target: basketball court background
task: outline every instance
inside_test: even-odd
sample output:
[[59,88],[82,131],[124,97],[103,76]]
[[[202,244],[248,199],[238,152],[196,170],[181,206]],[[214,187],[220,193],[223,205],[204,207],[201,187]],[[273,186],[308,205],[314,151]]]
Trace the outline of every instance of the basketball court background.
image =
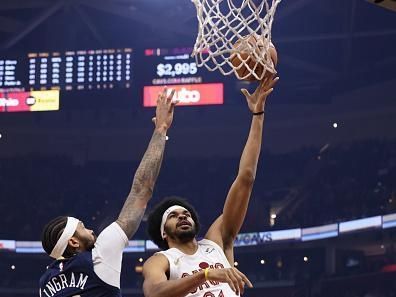
[[[177,108],[163,166],[152,202],[156,203],[164,196],[179,195],[190,199],[200,213],[204,228],[218,213],[234,175],[250,122],[250,115],[239,89],[254,86],[220,74],[194,68],[190,53],[197,33],[196,12],[191,1],[170,0],[122,1],[14,1],[0,2],[0,61],[18,61],[16,68],[3,66],[1,81],[5,82],[6,71],[16,70],[15,77],[22,84],[12,86],[30,92],[32,87],[29,81],[31,59],[62,57],[61,67],[66,67],[67,57],[98,56],[121,54],[122,79],[111,86],[109,81],[89,82],[89,65],[84,71],[86,80],[79,84],[77,70],[73,70],[73,83],[60,82],[40,84],[40,78],[33,85],[33,91],[47,91],[53,84],[60,88],[59,110],[41,112],[10,112],[16,104],[9,86],[2,85],[0,113],[0,296],[36,296],[38,277],[50,260],[43,254],[35,253],[34,242],[39,240],[42,225],[55,215],[67,213],[80,217],[98,231],[115,218],[129,189],[133,173],[145,149],[152,131],[151,118],[155,108],[144,106],[145,90],[154,90],[165,84],[177,85],[185,106]],[[272,34],[279,55],[278,72],[281,79],[267,106],[263,151],[251,204],[242,234],[319,226],[395,213],[395,142],[396,136],[395,73],[396,13],[362,0],[282,1],[276,14]],[[292,240],[280,241],[268,240],[268,233],[259,240],[252,235],[246,235],[246,246],[236,247],[239,268],[251,277],[257,290],[247,291],[245,296],[326,296],[344,294],[383,296],[391,283],[395,257],[393,228],[384,228],[382,217],[380,225],[326,239],[312,241]],[[148,243],[133,242],[137,245],[124,258],[122,284],[124,296],[141,296],[140,257],[144,261],[153,251]],[[133,240],[147,240],[144,222]],[[30,93],[21,98],[25,110],[30,99]],[[171,63],[165,57],[188,56]]]

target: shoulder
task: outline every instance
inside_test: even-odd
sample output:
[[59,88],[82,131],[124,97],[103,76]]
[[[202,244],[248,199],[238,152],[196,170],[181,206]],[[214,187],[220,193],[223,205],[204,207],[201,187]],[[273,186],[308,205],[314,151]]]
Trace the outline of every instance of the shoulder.
[[201,246],[209,246],[213,247],[222,251],[223,249],[215,242],[209,239],[204,238],[199,241],[198,240],[198,245]]
[[165,271],[169,270],[169,261],[167,257],[164,253],[165,252],[157,252],[146,261],[143,266],[143,274],[147,273],[153,269],[159,269]]
[[109,241],[120,241],[126,245],[128,242],[128,238],[124,231],[123,230],[117,222],[113,222],[102,231],[99,235],[96,242],[95,246],[101,243],[105,243]]
[[168,259],[165,253],[165,251],[161,251],[156,253],[149,258],[148,259],[145,263],[145,264],[150,263],[162,263],[160,264],[168,263]]
[[169,255],[173,255],[182,254],[182,253],[179,249],[175,248],[170,248],[166,250],[162,250],[154,254],[161,254],[166,256]]
[[229,268],[231,264],[229,263],[233,263],[233,261],[229,261],[226,255],[227,251],[225,251],[215,242],[211,240],[207,239],[203,239],[198,242],[198,243],[201,250],[203,252],[206,254],[210,254],[214,256],[217,259],[221,261],[226,268]]
[[[41,276],[39,281],[40,287],[48,282],[52,277],[56,276],[63,271],[67,269],[70,269],[70,267],[74,268],[77,266],[82,267],[86,267],[87,265],[86,263],[92,262],[90,259],[90,253],[88,252],[82,252],[84,253],[79,253],[69,258],[63,258],[55,260],[48,265],[45,269],[45,270]],[[89,254],[87,255],[82,255],[84,254]]]

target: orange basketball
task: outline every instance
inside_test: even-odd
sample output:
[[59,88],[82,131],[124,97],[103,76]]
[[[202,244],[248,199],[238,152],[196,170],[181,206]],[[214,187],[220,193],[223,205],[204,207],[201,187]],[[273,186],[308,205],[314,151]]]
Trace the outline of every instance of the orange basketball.
[[[244,49],[241,43],[243,41],[239,40],[234,44],[234,48],[238,51],[239,55],[237,54],[231,54],[230,61],[235,68],[241,67],[235,71],[238,73],[239,77],[243,77],[247,75],[250,71],[248,67],[254,71],[259,78],[263,74],[264,66],[259,63],[257,63],[253,56],[248,53]],[[277,53],[276,49],[272,43],[271,44],[269,50],[270,57],[276,67],[278,60]],[[257,40],[254,36],[250,36],[247,42],[252,45],[256,45]],[[253,73],[243,79],[251,81],[257,80]]]

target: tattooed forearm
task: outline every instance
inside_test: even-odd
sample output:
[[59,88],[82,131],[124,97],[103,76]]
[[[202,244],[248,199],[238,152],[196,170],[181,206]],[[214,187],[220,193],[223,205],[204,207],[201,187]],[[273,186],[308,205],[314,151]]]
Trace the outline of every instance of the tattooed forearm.
[[[121,215],[116,222],[118,223],[129,239],[135,234],[145,213],[145,209],[143,208],[134,208],[131,202],[131,206],[130,209],[122,219]],[[124,208],[122,209],[127,209],[126,204],[124,204]]]
[[164,151],[166,141],[164,133],[155,130],[148,147],[140,164],[135,174],[131,190],[126,200],[119,216],[117,222],[121,227],[129,238],[135,233],[142,219],[147,203],[152,198],[153,189],[161,167]]
[[[155,131],[150,142],[145,154],[136,172],[133,183],[131,193],[137,193],[145,190],[149,190],[151,195],[157,178],[159,174],[160,168],[161,166],[166,142],[164,134],[157,131]],[[139,197],[143,198],[146,204],[151,197]]]

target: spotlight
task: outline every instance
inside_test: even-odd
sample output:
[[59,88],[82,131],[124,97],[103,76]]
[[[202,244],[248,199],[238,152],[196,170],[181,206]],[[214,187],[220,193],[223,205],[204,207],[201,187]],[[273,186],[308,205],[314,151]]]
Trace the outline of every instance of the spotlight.
[[143,262],[143,258],[139,258],[138,262],[139,261],[141,264]]
[[304,262],[308,262],[309,258],[307,256],[303,256],[305,257],[303,258]]
[[262,258],[260,262],[263,266],[265,264],[265,260],[263,259]]
[[333,128],[338,128],[338,123],[334,122],[336,123],[333,123]]
[[238,266],[239,264],[236,260],[234,263],[234,266]]

